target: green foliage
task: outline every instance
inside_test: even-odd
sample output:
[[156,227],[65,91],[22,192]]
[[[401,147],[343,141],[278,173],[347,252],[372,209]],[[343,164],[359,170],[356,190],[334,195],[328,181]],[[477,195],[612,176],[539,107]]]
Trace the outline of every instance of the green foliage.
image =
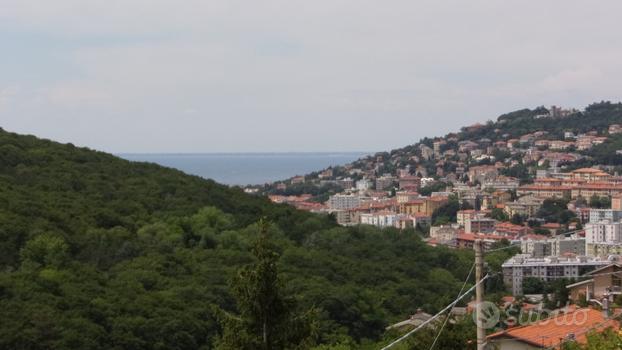
[[[434,347],[435,350],[476,349],[476,328],[475,324],[470,317],[466,318],[457,322],[453,321],[447,323]],[[399,350],[429,349],[433,343],[436,336],[440,330],[441,323],[439,322],[417,332],[407,339],[393,348]],[[395,333],[391,339],[398,337]]]
[[300,314],[295,314],[296,302],[292,297],[283,296],[283,283],[279,277],[277,264],[279,256],[269,245],[267,222],[260,222],[261,231],[254,248],[253,252],[256,262],[239,270],[233,281],[232,290],[240,315],[234,315],[221,311],[221,322],[223,329],[222,339],[218,342],[217,349],[300,349],[309,348],[315,337],[317,328],[313,310]]
[[500,174],[505,176],[514,177],[519,179],[521,184],[525,184],[531,182],[531,175],[529,174],[528,167],[522,164],[518,164],[511,167],[505,168],[500,169]]
[[490,217],[496,220],[501,221],[509,221],[509,217],[508,216],[503,209],[497,208],[493,208],[490,213]]
[[594,196],[590,197],[589,206],[592,208],[603,209],[607,209],[611,207],[611,200],[609,196],[600,197],[596,195],[592,195]]
[[[448,202],[434,211],[432,215],[432,219],[433,225],[439,225],[446,224],[452,222],[456,222],[457,218],[457,212],[462,209],[459,200],[455,196],[451,196]],[[472,208],[469,206],[465,206],[464,209]]]
[[611,135],[603,144],[597,145],[588,150],[586,154],[591,157],[594,164],[615,165],[622,165],[622,156],[615,151],[622,150],[622,135],[617,135]]
[[354,348],[381,340],[386,324],[402,320],[419,308],[433,313],[454,299],[467,275],[473,259],[472,252],[428,247],[414,230],[381,230],[371,227],[338,227],[331,217],[302,212],[289,206],[272,204],[264,197],[245,195],[243,191],[152,164],[128,162],[106,154],[0,131],[0,179],[0,349],[44,349],[67,348],[105,349],[210,349],[222,333],[215,310],[221,309],[233,314],[243,314],[229,283],[239,269],[257,261],[251,253],[258,233],[257,220],[264,216],[274,224],[269,227],[271,249],[281,256],[277,263],[283,295],[292,296],[300,310],[317,310],[318,344]]
[[541,207],[536,214],[536,217],[544,219],[547,222],[555,222],[565,224],[569,222],[573,218],[576,216],[573,212],[567,209],[568,200],[560,198],[547,198],[543,203]]
[[540,279],[539,278],[531,277],[527,277],[523,279],[523,293],[526,294],[541,294],[545,293],[546,289],[545,283]]
[[419,193],[424,196],[428,196],[432,194],[434,192],[440,192],[445,191],[448,185],[448,184],[441,181],[438,181],[423,187],[419,189]]
[[20,256],[22,261],[22,267],[30,269],[50,267],[57,268],[65,264],[69,258],[68,247],[63,238],[57,236],[46,234],[42,234],[28,241],[24,247],[20,252]]
[[600,333],[593,331],[589,332],[587,336],[587,344],[578,344],[577,342],[569,341],[563,343],[561,349],[566,350],[617,350],[622,348],[622,335],[614,329],[608,329]]

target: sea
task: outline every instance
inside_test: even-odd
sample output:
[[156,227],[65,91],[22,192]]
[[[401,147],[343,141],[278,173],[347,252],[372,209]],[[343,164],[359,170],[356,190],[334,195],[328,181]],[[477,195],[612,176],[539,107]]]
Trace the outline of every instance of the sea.
[[222,184],[243,186],[264,184],[286,179],[298,175],[302,175],[332,166],[343,165],[370,154],[366,152],[321,152],[317,153],[212,153],[190,154],[143,154],[131,153],[117,154],[122,158],[132,161],[150,162],[180,170],[186,173],[217,181]]

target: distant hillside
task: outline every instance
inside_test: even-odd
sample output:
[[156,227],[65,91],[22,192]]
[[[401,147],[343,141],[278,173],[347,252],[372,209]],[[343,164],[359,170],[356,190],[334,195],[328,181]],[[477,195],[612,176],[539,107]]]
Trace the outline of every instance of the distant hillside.
[[[494,121],[462,127],[457,131],[441,137],[426,137],[414,144],[384,152],[379,152],[345,165],[330,168],[334,177],[349,177],[356,181],[364,176],[351,172],[352,169],[368,170],[373,165],[377,176],[384,174],[395,174],[397,169],[424,167],[431,173],[435,173],[436,165],[429,161],[414,161],[413,157],[421,156],[421,146],[433,147],[434,141],[443,140],[441,151],[456,149],[458,143],[466,141],[478,142],[485,139],[492,143],[517,138],[523,135],[539,131],[546,132],[549,138],[563,140],[565,131],[577,134],[593,131],[605,133],[610,124],[622,124],[622,103],[602,102],[590,104],[583,111],[575,110],[552,111],[544,107],[539,107],[532,109],[523,109],[501,115]],[[317,201],[325,201],[329,195],[339,192],[340,188],[333,184],[320,186],[308,182],[295,184],[282,191],[277,187],[278,183],[291,183],[291,178],[261,189],[266,193],[291,195],[312,194]],[[622,155],[617,155],[611,151],[622,145],[622,141],[617,136],[583,154],[593,157],[593,161],[583,160],[575,166],[590,166],[594,164],[622,165]],[[317,179],[324,169],[305,175],[306,180]],[[449,164],[447,170],[454,171]]]
[[[320,317],[320,332],[318,342],[355,348],[381,340],[386,324],[406,318],[420,308],[432,313],[453,299],[461,287],[473,260],[471,252],[428,247],[414,231],[380,230],[370,227],[338,228],[331,217],[301,212],[289,206],[273,204],[263,197],[246,195],[243,191],[152,164],[134,163],[103,153],[0,130],[0,321],[0,349],[210,349],[220,331],[213,312],[215,306],[234,311],[235,305],[228,290],[228,283],[237,268],[252,261],[250,250],[257,233],[256,221],[264,215],[273,223],[270,234],[281,255],[280,263],[287,290],[299,300],[302,307],[317,306]],[[497,266],[508,250],[489,256]],[[498,281],[487,286],[491,292],[503,288]]]

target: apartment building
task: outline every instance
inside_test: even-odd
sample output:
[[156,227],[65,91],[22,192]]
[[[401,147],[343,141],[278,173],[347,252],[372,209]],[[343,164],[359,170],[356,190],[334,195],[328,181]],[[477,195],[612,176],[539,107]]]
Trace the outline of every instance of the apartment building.
[[489,218],[481,217],[469,218],[471,219],[466,220],[465,225],[465,233],[491,233],[495,231],[495,227],[497,223],[497,221],[493,219]]
[[400,215],[390,211],[380,211],[382,212],[370,213],[361,213],[359,216],[361,224],[373,225],[381,228],[392,227],[397,227],[398,222],[400,218]]
[[328,208],[332,210],[344,210],[358,208],[361,204],[361,199],[358,195],[352,194],[335,194],[329,198],[328,203]]
[[523,279],[529,277],[537,278],[546,282],[552,281],[561,278],[577,278],[591,271],[609,264],[609,260],[606,258],[581,256],[575,257],[556,257],[534,258],[527,254],[518,254],[505,262],[502,266],[504,282],[512,291],[515,296],[523,294]]
[[596,223],[604,221],[613,222],[620,221],[622,218],[622,210],[606,209],[590,209],[589,214],[589,223]]

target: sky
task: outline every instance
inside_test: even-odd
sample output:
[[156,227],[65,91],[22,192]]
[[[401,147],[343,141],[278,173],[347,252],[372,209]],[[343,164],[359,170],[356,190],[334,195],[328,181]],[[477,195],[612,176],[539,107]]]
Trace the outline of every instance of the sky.
[[478,0],[443,1],[293,0],[271,1],[207,0],[56,0],[52,1],[0,0],[0,127],[10,131],[29,134],[110,152],[229,152],[382,151],[411,144],[426,136],[439,136],[476,122],[484,122],[512,110],[554,105],[580,108],[600,100],[622,101],[622,31],[620,27],[621,2]]

